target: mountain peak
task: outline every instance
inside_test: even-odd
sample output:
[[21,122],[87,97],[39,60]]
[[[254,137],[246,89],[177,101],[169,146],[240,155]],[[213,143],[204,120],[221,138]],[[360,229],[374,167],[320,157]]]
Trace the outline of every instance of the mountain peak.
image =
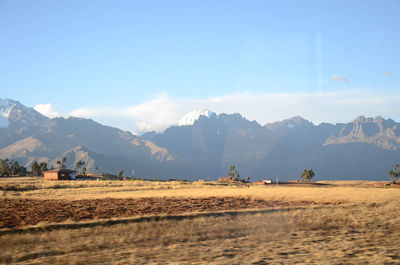
[[7,127],[9,124],[9,122],[19,121],[24,123],[35,122],[42,120],[47,118],[32,108],[27,107],[22,104],[18,101],[6,98],[7,99],[0,99],[0,127]]
[[199,119],[201,117],[199,116],[212,117],[210,116],[215,115],[215,113],[207,109],[198,109],[188,113],[179,121],[178,125],[180,126],[193,125],[195,121]]
[[299,116],[295,116],[289,119],[288,120],[289,123],[295,126],[297,126],[305,124],[310,124],[310,122],[306,120]]
[[370,122],[373,121],[373,118],[368,118],[362,115],[358,116],[353,122],[358,123]]
[[400,138],[398,126],[394,120],[390,119],[386,120],[381,116],[371,117],[359,116],[352,122],[343,125],[339,131],[331,135],[326,141],[324,145],[334,144],[355,143],[366,143],[374,145],[387,150],[400,150]]
[[306,120],[299,116],[294,116],[294,117],[280,121],[275,122],[266,124],[265,127],[267,127],[269,129],[284,128],[291,129],[302,126],[308,126],[313,125],[312,123]]
[[391,119],[385,119],[381,116],[376,116],[375,118],[371,117],[359,116],[353,122],[357,124],[358,123],[375,123],[381,125],[386,124],[384,125],[390,126],[388,125],[393,126],[395,122]]
[[21,104],[17,101],[15,101],[11,99],[6,98],[4,99],[0,99],[0,115],[7,118],[9,117],[12,110],[17,104]]
[[381,116],[376,116],[374,119],[374,121],[382,123],[381,122],[387,121]]

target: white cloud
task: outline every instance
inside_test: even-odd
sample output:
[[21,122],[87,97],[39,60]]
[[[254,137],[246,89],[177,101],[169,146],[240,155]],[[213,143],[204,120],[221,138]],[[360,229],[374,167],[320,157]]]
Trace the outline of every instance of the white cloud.
[[231,94],[200,99],[174,99],[165,94],[156,95],[153,99],[142,103],[124,108],[119,107],[91,108],[79,109],[72,112],[73,116],[92,118],[102,123],[134,132],[141,132],[153,130],[162,131],[168,127],[177,124],[182,117],[189,112],[198,109],[206,108],[217,113],[239,113],[250,120],[255,120],[262,124],[276,121],[299,115],[317,124],[323,122],[348,122],[360,115],[371,116],[373,117],[379,115],[386,117],[399,118],[397,108],[400,101],[400,93],[396,95],[383,95],[368,89],[361,89],[357,90],[344,90],[332,92],[310,93],[245,93]]
[[75,110],[70,113],[71,116],[78,117],[96,118],[101,117],[114,117],[123,115],[123,109],[113,107],[109,106],[104,106],[106,107],[88,108],[80,108]]
[[64,115],[50,103],[46,103],[48,104],[38,104],[34,106],[34,109],[43,115],[48,117],[51,118],[59,117],[64,116]]
[[334,74],[334,75],[331,76],[330,80],[340,82],[349,82],[349,81],[346,77]]
[[173,124],[176,124],[181,117],[181,113],[185,114],[185,112],[191,111],[191,104],[185,107],[185,103],[179,104],[177,100],[173,100],[166,94],[159,94],[149,101],[136,105],[131,106],[124,108],[108,106],[101,108],[83,108],[72,111],[71,116],[91,118],[107,124],[106,120],[112,120],[115,125],[109,124],[117,127],[115,124],[121,124],[125,123],[125,125],[120,128],[138,132],[150,131],[152,130],[161,131]]

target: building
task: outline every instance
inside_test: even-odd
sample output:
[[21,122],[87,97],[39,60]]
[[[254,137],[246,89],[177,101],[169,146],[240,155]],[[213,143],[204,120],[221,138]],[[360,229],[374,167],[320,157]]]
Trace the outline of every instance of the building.
[[67,169],[54,169],[50,170],[43,172],[45,181],[46,180],[74,180],[76,171],[71,170]]
[[273,181],[270,179],[263,179],[265,180],[260,180],[253,183],[253,184],[262,185],[268,185],[273,184]]
[[219,179],[218,177],[218,182],[238,182],[236,181],[235,181],[233,177],[220,177]]

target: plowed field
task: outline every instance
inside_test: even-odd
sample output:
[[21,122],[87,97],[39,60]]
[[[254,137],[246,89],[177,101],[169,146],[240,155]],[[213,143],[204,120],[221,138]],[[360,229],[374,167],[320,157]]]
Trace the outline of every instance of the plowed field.
[[0,200],[0,228],[16,228],[30,225],[34,225],[40,222],[49,223],[54,223],[68,221],[76,222],[89,220],[154,215],[172,215],[193,212],[214,212],[231,210],[250,209],[264,209],[279,207],[293,207],[315,205],[321,205],[321,203],[310,201],[293,201],[289,202],[281,201],[268,201],[255,199],[235,197],[209,197],[207,198],[150,198],[128,199],[113,199],[109,198],[105,199],[81,200],[46,200],[5,198]]

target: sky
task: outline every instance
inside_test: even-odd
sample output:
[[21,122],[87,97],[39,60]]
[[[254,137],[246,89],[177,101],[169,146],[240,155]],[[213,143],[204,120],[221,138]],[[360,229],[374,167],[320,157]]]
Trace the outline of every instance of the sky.
[[316,124],[323,122],[350,122],[360,115],[374,117],[378,115],[400,121],[399,105],[400,101],[400,1],[352,1],[308,1],[304,0],[278,1],[193,0],[177,1],[170,0],[156,1],[46,0],[0,0],[0,98],[12,98],[50,117],[63,116],[75,116],[93,119],[101,123],[137,133],[152,130],[161,131],[174,124],[189,111],[206,108],[218,113],[240,113],[246,118],[263,124],[299,115]]

